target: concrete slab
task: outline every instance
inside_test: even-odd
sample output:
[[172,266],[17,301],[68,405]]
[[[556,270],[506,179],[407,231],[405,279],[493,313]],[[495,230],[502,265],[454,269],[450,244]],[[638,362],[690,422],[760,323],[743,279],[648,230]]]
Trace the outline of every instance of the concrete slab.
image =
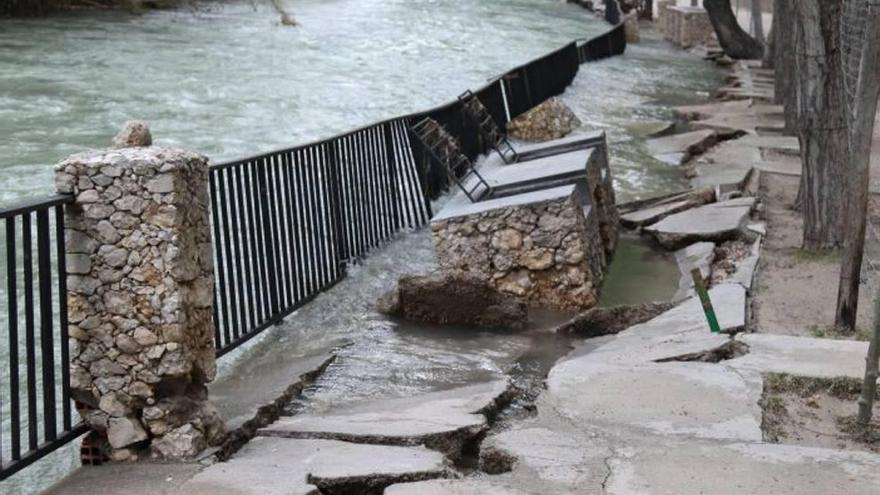
[[744,184],[752,171],[752,167],[743,165],[731,167],[720,166],[716,164],[708,164],[700,163],[695,166],[696,175],[690,182],[692,187],[696,188],[711,187],[718,187],[724,192],[741,190]]
[[447,468],[442,454],[420,447],[407,447],[364,445],[328,440],[300,440],[259,437],[251,441],[229,461],[212,465],[180,486],[179,492],[191,495],[317,495],[319,487],[350,486],[386,486],[396,482],[431,479],[448,476]]
[[675,124],[674,122],[654,120],[650,120],[646,121],[641,121],[632,123],[625,126],[628,132],[632,135],[647,138],[664,136],[673,131]]
[[[579,424],[576,428],[561,422],[555,417],[551,419],[542,414],[535,423],[523,425],[488,437],[482,445],[482,464],[486,464],[485,457],[500,453],[514,459],[513,477],[520,478],[520,487],[539,488],[538,493],[591,493],[593,487],[600,486],[607,473],[607,468],[603,461],[614,453],[608,442],[593,431],[591,425]],[[548,409],[539,405],[539,410]],[[529,479],[522,479],[525,473]],[[547,406],[546,400],[542,405]]]
[[693,120],[707,119],[719,114],[730,113],[744,113],[749,111],[753,104],[750,100],[745,99],[743,100],[725,101],[716,103],[680,106],[674,107],[673,111],[675,115],[681,118]]
[[623,225],[632,228],[657,222],[669,215],[685,210],[691,206],[691,202],[687,200],[682,200],[656,206],[621,215],[620,219]]
[[559,413],[576,421],[587,421],[595,425],[607,425],[622,428],[637,428],[659,435],[754,441],[762,441],[760,398],[764,383],[758,373],[742,373],[711,363],[685,362],[621,366],[591,362],[587,359],[568,361],[565,366],[554,369],[547,381],[547,394],[551,395]]
[[384,491],[384,495],[537,495],[543,492],[519,490],[516,482],[491,481],[480,479],[463,479],[461,480],[435,480],[411,483],[397,484],[389,487]]
[[197,463],[165,464],[141,462],[133,464],[108,464],[100,466],[86,466],[78,469],[71,475],[65,478],[44,492],[43,495],[168,495],[180,493],[180,486],[206,467]]
[[[736,271],[726,280],[742,285],[747,291],[751,291],[753,285],[755,280],[755,275],[760,257],[762,238],[760,237],[752,243],[750,254],[742,260],[735,262]],[[748,230],[753,231],[750,225]]]
[[663,162],[675,165],[679,165],[684,163],[694,156],[701,153],[713,145],[717,142],[717,135],[714,131],[708,130],[699,130],[680,134],[652,139],[646,142],[646,146],[648,150],[654,157]]
[[254,418],[261,407],[280,401],[285,404],[292,397],[288,397],[289,391],[302,385],[304,376],[317,372],[332,358],[333,347],[329,346],[313,355],[301,356],[292,356],[287,352],[269,349],[249,359],[240,360],[235,373],[225,373],[216,382],[209,384],[209,393],[212,401],[217,407],[226,422],[227,430],[234,430],[250,419]]
[[[595,155],[600,152],[595,148],[563,153],[543,158],[518,162],[514,165],[499,167],[484,167],[480,172],[485,181],[494,189],[495,196],[527,193],[542,189],[568,184],[578,184],[582,189],[585,198],[589,198],[588,190],[586,186],[588,162],[596,159]],[[465,186],[471,189],[478,186],[475,178]]]
[[749,346],[749,353],[745,355],[724,362],[725,366],[764,373],[771,372],[813,377],[829,378],[842,376],[862,379],[864,374],[864,360],[867,353],[868,342],[798,337],[767,334],[740,334],[735,338]]
[[[649,363],[658,360],[715,349],[729,343],[728,335],[711,334],[700,303],[697,298],[690,298],[674,308],[649,321],[632,327],[619,333],[583,357],[589,361],[616,365]],[[723,283],[710,289],[709,293],[720,325],[723,331],[744,328],[746,320],[746,300],[745,289],[737,283]],[[563,361],[551,370],[551,375],[569,366],[569,361]]]
[[747,219],[755,202],[754,198],[747,197],[714,203],[689,210],[669,216],[658,222],[644,228],[645,232],[654,236],[660,244],[669,249],[674,249],[698,241],[708,241],[721,242],[735,237]]
[[575,193],[576,185],[568,185],[507,197],[471,203],[465,195],[461,193],[454,195],[430,221],[435,222],[453,218],[472,215],[496,209],[519,205],[539,203],[567,198]]
[[866,453],[802,447],[775,444],[737,443],[721,445],[705,442],[665,442],[646,442],[623,453],[609,462],[612,471],[605,493],[612,495],[629,495],[638,493],[688,495],[706,494],[723,495],[763,494],[784,495],[828,494],[875,495],[880,492],[880,456]]
[[575,133],[564,138],[541,143],[515,143],[514,148],[519,156],[520,161],[532,160],[557,154],[562,152],[583,149],[593,146],[598,142],[604,141],[604,131],[591,131],[593,132]]
[[693,295],[694,282],[691,272],[694,268],[698,268],[704,279],[709,279],[712,271],[711,266],[714,259],[714,254],[715,244],[711,242],[699,242],[676,251],[675,256],[681,275],[679,282],[679,288],[673,297],[673,301],[681,301]]
[[281,436],[295,438],[322,438],[390,445],[426,445],[450,455],[458,455],[464,444],[487,429],[488,424],[483,411],[493,411],[498,403],[505,401],[510,388],[506,380],[495,380],[489,382],[411,397],[356,404],[342,409],[335,409],[332,413],[304,414],[282,418],[260,431],[261,435]]

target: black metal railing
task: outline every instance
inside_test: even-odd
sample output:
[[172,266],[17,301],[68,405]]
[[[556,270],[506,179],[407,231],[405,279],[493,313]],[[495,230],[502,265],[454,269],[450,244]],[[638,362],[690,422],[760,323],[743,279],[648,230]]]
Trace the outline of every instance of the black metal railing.
[[0,211],[0,217],[4,224],[4,259],[2,304],[7,330],[4,349],[0,395],[0,481],[25,467],[86,431],[80,422],[73,423],[70,390],[63,205],[73,200],[70,196],[55,196],[14,206]]
[[360,129],[328,140],[211,167],[210,176],[216,267],[215,341],[220,356],[286,316],[344,278],[346,262],[363,255],[402,229],[423,225],[431,213],[410,146],[407,130],[402,119],[394,119]]
[[[430,154],[407,131],[411,125],[426,118],[434,119],[455,137],[463,154],[472,159],[493,149],[473,120],[462,111],[463,102],[457,100],[433,109],[384,121],[324,140],[211,167],[209,174],[215,261],[215,341],[219,357],[271,326],[344,278],[346,265],[389,239],[402,229],[423,226],[431,216],[430,203],[450,185],[447,173],[431,163]],[[0,481],[8,477],[85,432],[87,427],[73,418],[70,390],[63,207],[73,199],[67,196],[56,196],[0,210],[4,225],[5,279],[0,279],[0,314],[5,307],[7,355],[0,354]],[[579,64],[623,53],[626,43],[622,25],[591,41],[577,41],[505,73],[473,92],[499,127],[550,97],[561,94],[576,76]]]

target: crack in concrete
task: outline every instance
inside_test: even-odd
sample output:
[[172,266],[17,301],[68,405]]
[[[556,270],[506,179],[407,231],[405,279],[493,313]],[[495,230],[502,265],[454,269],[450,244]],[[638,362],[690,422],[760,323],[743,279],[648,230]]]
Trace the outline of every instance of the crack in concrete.
[[300,395],[306,387],[316,381],[336,359],[337,355],[333,354],[315,369],[301,375],[298,381],[287,387],[281,395],[271,402],[260,407],[252,418],[245,422],[238,428],[228,433],[225,439],[215,454],[215,458],[221,462],[227,460],[243,446],[257,435],[259,429],[265,427],[278,419],[286,406],[296,397]]
[[603,494],[608,494],[607,485],[610,479],[613,474],[613,468],[611,464],[611,460],[617,456],[617,453],[613,447],[609,446],[609,450],[611,451],[611,455],[603,458],[603,464],[605,467],[606,471],[605,475],[602,480],[601,485],[601,489]]

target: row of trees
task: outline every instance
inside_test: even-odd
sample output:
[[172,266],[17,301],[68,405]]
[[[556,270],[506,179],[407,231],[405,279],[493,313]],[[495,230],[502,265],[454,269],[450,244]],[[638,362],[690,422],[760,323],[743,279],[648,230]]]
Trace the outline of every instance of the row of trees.
[[[799,137],[803,169],[795,207],[804,214],[803,249],[812,251],[843,249],[835,325],[851,331],[855,330],[867,220],[871,148],[880,87],[880,7],[875,0],[775,0],[773,25],[766,45],[739,27],[730,0],[704,0],[704,6],[710,17],[722,47],[730,57],[741,59],[763,59],[765,67],[775,68],[775,101],[784,106],[786,128]],[[878,298],[874,337],[869,347],[859,420],[864,427],[868,424],[877,383],[880,354],[880,302]]]

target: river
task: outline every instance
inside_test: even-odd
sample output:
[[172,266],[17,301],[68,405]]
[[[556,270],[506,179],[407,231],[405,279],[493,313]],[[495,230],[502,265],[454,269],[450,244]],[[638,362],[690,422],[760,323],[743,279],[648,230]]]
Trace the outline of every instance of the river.
[[[156,144],[186,147],[202,152],[216,162],[317,139],[392,116],[424,109],[451,100],[465,89],[478,87],[491,77],[578,38],[590,38],[609,28],[582,8],[551,0],[501,0],[493,2],[468,0],[306,0],[291,2],[299,27],[282,27],[269,1],[226,0],[200,3],[194,8],[135,16],[117,12],[91,12],[32,20],[0,20],[0,204],[52,193],[52,165],[71,153],[104,146],[127,119],[141,119],[150,123]],[[612,165],[620,201],[674,190],[687,185],[679,170],[650,158],[633,123],[671,119],[669,105],[701,102],[721,76],[708,64],[649,35],[641,44],[630,46],[625,56],[585,65],[563,98],[589,129],[601,128],[608,132]],[[75,465],[75,444],[0,484],[1,493],[35,493]],[[336,310],[349,324],[340,324],[339,332],[357,331],[359,322],[372,318],[360,289],[344,284],[326,297],[361,301]],[[503,358],[476,353],[477,368],[504,371],[516,349],[530,347],[527,337],[485,337],[470,348],[499,346],[512,351]],[[332,392],[312,397],[327,405],[361,386],[353,381],[365,371],[345,360],[329,375],[339,378]],[[382,323],[382,333],[366,333],[375,345],[361,348],[379,354],[400,353],[390,336],[421,345],[415,329],[400,330]],[[266,335],[312,326],[305,311]],[[400,258],[386,253],[375,261],[377,273],[387,273]],[[422,234],[415,234],[420,260],[430,262],[430,245]],[[0,315],[0,358],[5,354],[5,320]],[[0,372],[0,394],[7,394],[8,371]],[[397,393],[413,393],[409,381],[398,383]],[[384,356],[372,355],[368,361],[381,364]],[[455,356],[455,344],[444,352]],[[346,352],[354,360],[355,346]]]

